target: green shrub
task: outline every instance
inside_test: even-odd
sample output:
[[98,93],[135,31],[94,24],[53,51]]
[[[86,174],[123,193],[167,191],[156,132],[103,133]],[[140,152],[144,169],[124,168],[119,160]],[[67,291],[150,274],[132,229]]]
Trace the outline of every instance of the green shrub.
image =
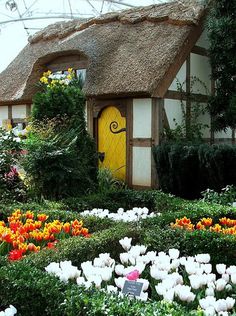
[[208,231],[202,231],[198,230],[191,232],[185,230],[177,229],[173,229],[169,227],[161,228],[156,226],[142,232],[142,239],[144,243],[148,245],[150,249],[154,249],[158,251],[163,251],[167,252],[171,248],[175,248],[179,249],[182,255],[186,255],[193,256],[199,253],[209,253],[211,257],[211,263],[213,264],[224,263],[228,265],[234,265],[236,257],[236,243],[235,236],[216,233]]
[[11,201],[11,202],[16,201],[24,201],[26,197],[26,188],[23,182],[20,178],[19,173],[16,167],[21,150],[21,144],[16,140],[18,140],[12,131],[14,130],[8,131],[0,127],[0,199],[2,202]]
[[98,208],[107,209],[110,211],[115,212],[120,208],[124,208],[126,210],[131,209],[134,207],[147,207],[151,211],[155,211],[156,207],[156,196],[158,195],[158,191],[147,190],[145,191],[137,191],[129,189],[119,189],[121,190],[107,191],[102,193],[98,193],[76,198],[71,198],[62,200],[62,202],[65,206],[66,209],[78,211],[82,211],[86,209],[90,210],[94,208]]
[[9,266],[0,268],[0,296],[1,306],[7,306],[10,304],[14,305],[17,309],[17,315],[22,316],[38,316],[40,315],[61,316],[65,315],[63,303],[64,299],[64,293],[66,290],[66,285],[54,277],[27,264],[22,261],[16,264],[12,264]]
[[[165,316],[169,315],[174,316],[180,316],[189,315],[189,311],[186,309],[175,303],[171,304],[163,301],[154,301],[146,303],[140,301],[127,298],[122,299],[115,295],[109,295],[106,293],[93,289],[88,290],[84,291],[75,286],[71,286],[67,291],[66,308],[66,315],[71,316],[84,316],[82,315],[99,316],[105,315],[112,316],[114,315],[119,316],[141,316],[139,315],[154,316],[156,315],[161,316]],[[190,315],[201,315],[195,311],[193,311]]]
[[236,146],[226,145],[209,145],[205,144],[197,145],[176,144],[170,143],[163,143],[153,149],[154,158],[156,163],[156,167],[161,189],[165,192],[168,192],[184,198],[191,199],[200,197],[200,192],[209,188],[218,191],[227,185],[236,185],[236,168],[235,164],[236,158]]
[[[39,315],[50,316],[80,316],[89,315],[100,316],[104,315],[113,316],[123,316],[144,315],[151,316],[155,315],[164,316],[168,315],[179,316],[189,315],[189,311],[185,308],[175,303],[171,303],[154,301],[146,303],[140,301],[127,298],[122,299],[115,295],[111,295],[93,288],[86,290],[71,283],[61,283],[58,278],[50,275],[31,266],[22,261],[16,264],[0,269],[0,298],[2,307],[12,304],[17,308],[17,315],[22,316],[35,316]],[[191,315],[200,315],[193,311]]]
[[[49,73],[44,73],[44,88],[42,92],[38,92],[33,99],[32,118],[32,130],[25,142],[25,148],[28,153],[22,160],[22,165],[26,172],[26,176],[32,197],[58,200],[62,198],[81,195],[95,190],[97,183],[97,156],[94,141],[87,132],[85,118],[85,99],[79,82],[75,80],[65,82],[65,80],[54,80],[54,82],[48,77]],[[72,72],[68,75],[72,78]]]
[[139,232],[136,226],[134,225],[122,223],[117,223],[116,225],[108,229],[95,233],[89,238],[78,237],[74,237],[67,239],[61,240],[57,245],[56,249],[47,249],[43,250],[38,253],[33,253],[27,256],[23,261],[40,269],[44,269],[50,262],[55,261],[57,262],[65,260],[71,260],[74,265],[79,266],[83,261],[92,260],[100,253],[105,252],[109,252],[113,258],[118,258],[119,254],[122,249],[118,241],[122,238],[126,236],[133,237],[134,241],[139,241]]
[[213,190],[208,189],[202,192],[201,193],[203,197],[202,201],[203,200],[205,202],[217,203],[223,205],[228,205],[226,206],[232,205],[232,204],[236,199],[236,187],[235,187],[232,185],[227,185],[225,188],[221,189],[221,192],[217,192]]

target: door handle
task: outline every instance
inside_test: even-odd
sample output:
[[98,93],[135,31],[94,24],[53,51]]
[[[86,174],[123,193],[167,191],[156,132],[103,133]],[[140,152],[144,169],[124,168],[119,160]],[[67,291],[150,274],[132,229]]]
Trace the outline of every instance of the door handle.
[[101,162],[103,162],[105,158],[105,152],[98,152],[98,157]]

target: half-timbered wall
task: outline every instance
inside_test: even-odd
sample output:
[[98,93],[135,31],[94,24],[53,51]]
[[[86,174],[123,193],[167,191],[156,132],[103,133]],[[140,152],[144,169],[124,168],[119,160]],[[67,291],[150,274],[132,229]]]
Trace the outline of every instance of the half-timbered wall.
[[26,122],[26,118],[30,115],[30,108],[31,108],[30,104],[24,105],[26,104],[21,104],[19,105],[4,105],[0,106],[0,126],[6,126],[6,124],[14,124]]
[[149,99],[133,99],[133,137],[132,141],[133,145],[132,174],[132,184],[135,186],[151,186],[151,153],[152,129],[151,125],[152,115],[152,99],[148,98]]
[[[203,32],[186,61],[184,63],[169,88],[164,100],[164,106],[166,119],[165,125],[172,129],[175,128],[175,122],[181,125],[182,118],[181,99],[187,107],[190,105],[188,98],[188,94],[194,94],[193,99],[200,104],[206,105],[207,101],[207,95],[210,95],[214,93],[214,84],[211,79],[211,69],[207,52],[209,45],[206,32]],[[210,127],[203,130],[203,137],[207,140],[211,138],[210,121],[210,115],[206,113],[199,117],[199,122]],[[222,132],[213,134],[215,141],[223,141],[231,138],[232,132],[229,128],[226,133]],[[183,93],[180,93],[177,82],[181,83]],[[192,86],[190,82],[194,82]]]

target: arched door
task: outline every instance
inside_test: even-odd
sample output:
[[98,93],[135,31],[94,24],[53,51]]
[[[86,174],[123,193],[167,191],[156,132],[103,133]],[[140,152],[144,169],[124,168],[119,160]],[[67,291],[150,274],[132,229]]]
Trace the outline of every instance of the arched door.
[[115,177],[121,180],[126,180],[126,118],[122,117],[120,111],[114,106],[107,106],[102,112],[98,120],[98,150],[100,154],[100,167],[105,167],[110,169]]

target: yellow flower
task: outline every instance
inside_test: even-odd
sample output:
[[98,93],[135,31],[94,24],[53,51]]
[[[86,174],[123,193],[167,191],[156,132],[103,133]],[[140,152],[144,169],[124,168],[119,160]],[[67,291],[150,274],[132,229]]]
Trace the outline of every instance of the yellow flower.
[[40,78],[40,82],[44,84],[48,84],[48,78],[44,76]]
[[73,73],[73,68],[68,68],[68,70],[67,70],[69,73]]

